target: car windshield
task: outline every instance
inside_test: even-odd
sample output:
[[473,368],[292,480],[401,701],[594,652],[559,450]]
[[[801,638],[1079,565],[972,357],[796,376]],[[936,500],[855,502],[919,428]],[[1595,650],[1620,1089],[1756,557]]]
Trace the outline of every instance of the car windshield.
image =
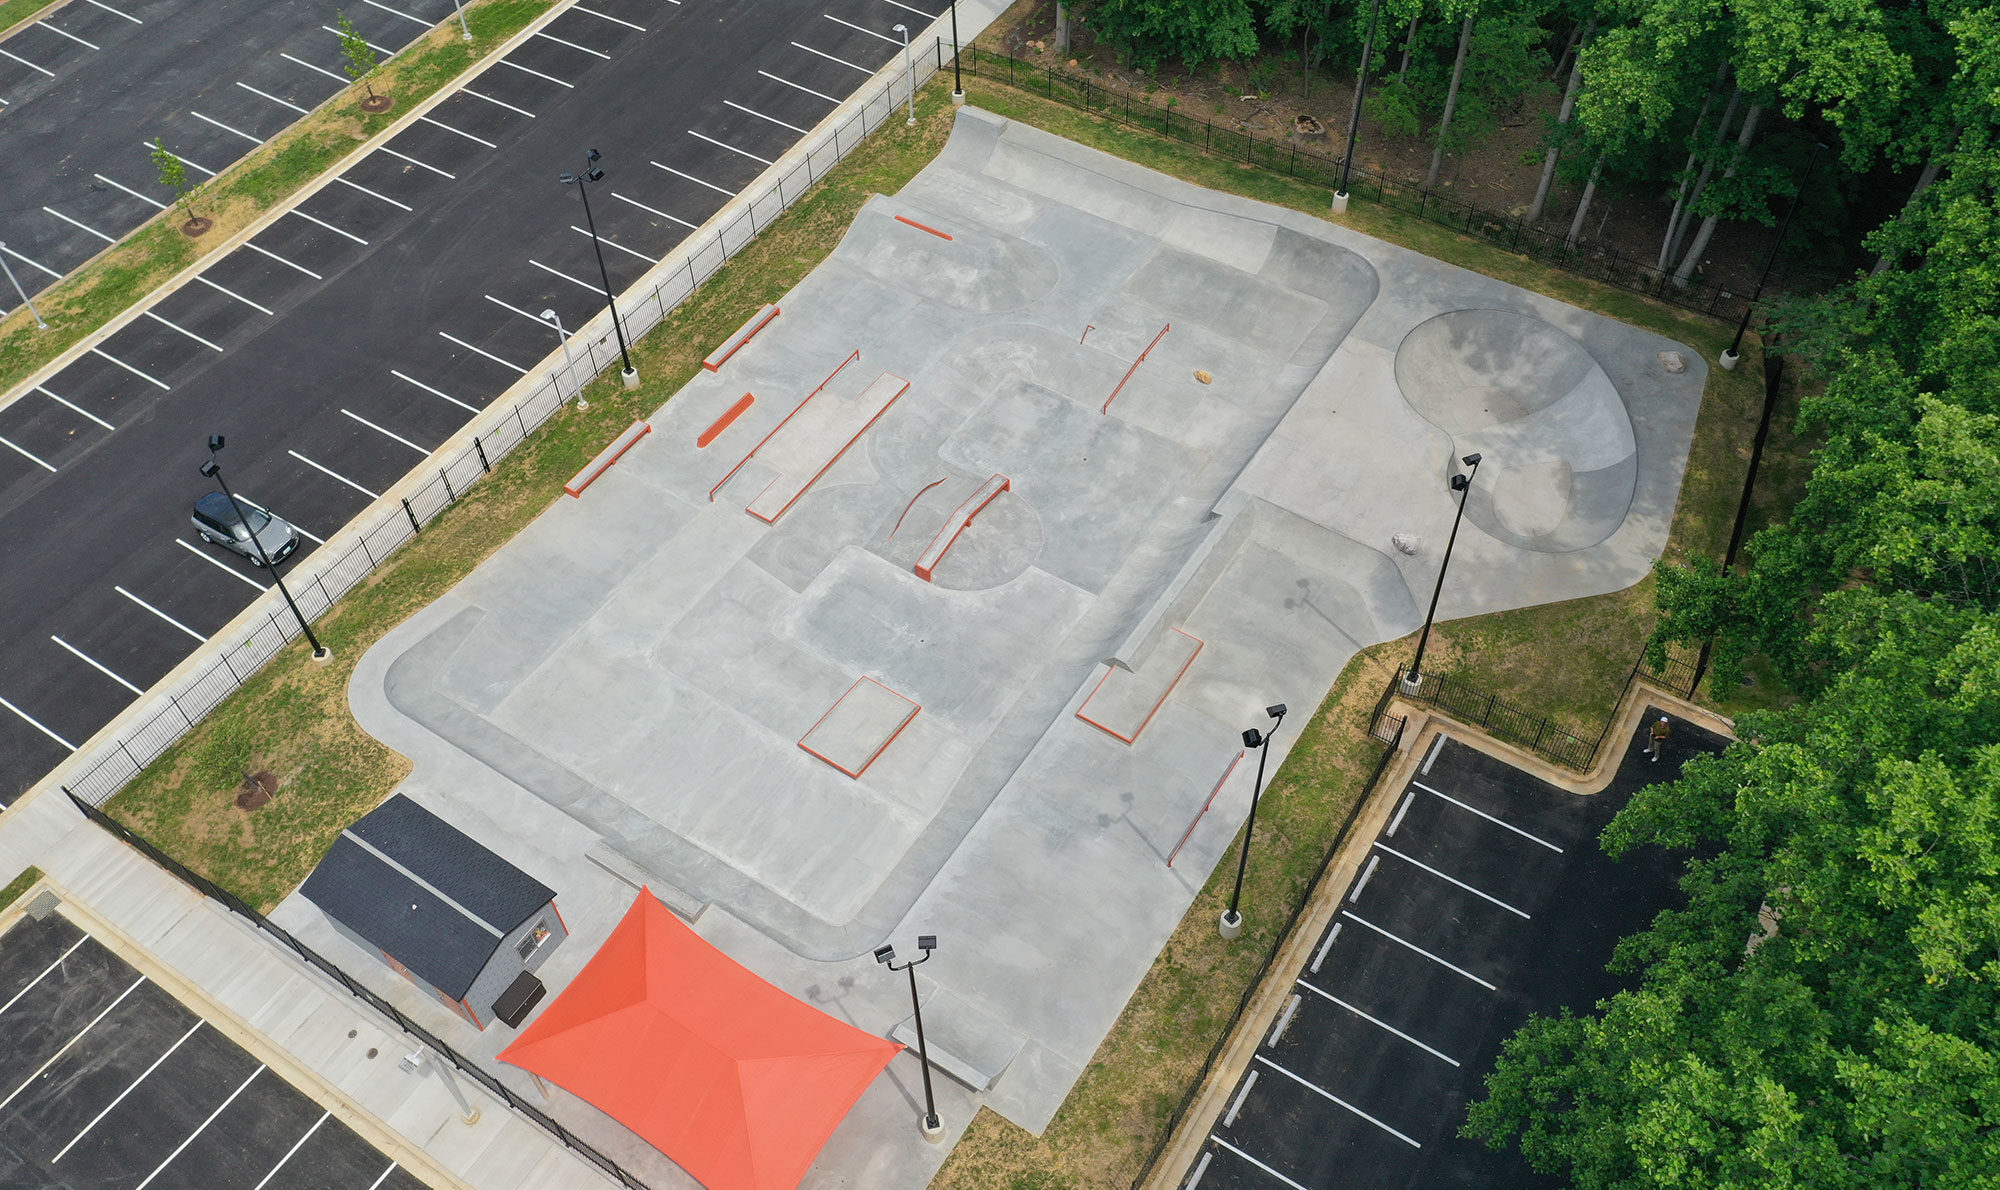
[[[243,514],[252,533],[260,533],[271,522],[271,517],[261,510],[246,504],[243,507]],[[226,510],[226,515],[234,521],[234,509]]]

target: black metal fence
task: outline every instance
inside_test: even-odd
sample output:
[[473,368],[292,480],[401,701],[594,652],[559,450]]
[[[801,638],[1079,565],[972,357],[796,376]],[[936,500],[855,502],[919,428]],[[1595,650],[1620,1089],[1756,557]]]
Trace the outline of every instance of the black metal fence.
[[[1700,279],[1678,286],[1651,261],[1629,258],[1598,243],[1585,247],[1570,243],[1565,232],[1547,231],[1515,216],[1479,207],[1450,195],[1357,163],[1347,178],[1352,193],[1577,274],[1728,322],[1739,320],[1749,303],[1748,296]],[[1298,137],[1279,139],[1260,137],[1233,125],[1176,111],[1176,106],[1048,66],[967,46],[962,66],[976,76],[1001,82],[1188,144],[1220,157],[1258,166],[1334,189],[1341,184],[1343,159],[1332,147],[1307,148]],[[1778,287],[1796,291],[1823,288],[1834,280],[1833,274],[1788,273],[1779,268]]]
[[1401,674],[1392,680],[1383,700],[1395,693],[1437,706],[1461,721],[1482,729],[1497,738],[1582,773],[1592,769],[1617,718],[1617,706],[1641,676],[1683,697],[1691,696],[1698,677],[1696,660],[1680,650],[1671,648],[1663,666],[1649,666],[1643,656],[1635,662],[1609,716],[1594,736],[1581,735],[1544,716],[1515,707],[1442,673],[1423,674],[1415,692],[1401,686]]
[[215,900],[288,947],[292,952],[387,1018],[424,1046],[442,1056],[508,1106],[541,1126],[568,1147],[632,1190],[650,1190],[646,1184],[498,1081],[492,1074],[460,1054],[378,994],[358,982],[235,895],[189,869],[89,801],[64,787],[64,791],[84,815],[205,897]]

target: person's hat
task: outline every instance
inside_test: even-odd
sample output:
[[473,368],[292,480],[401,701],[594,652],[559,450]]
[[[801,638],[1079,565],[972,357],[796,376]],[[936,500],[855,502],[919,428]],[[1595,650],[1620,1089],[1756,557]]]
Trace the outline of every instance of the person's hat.
[[1660,717],[1659,722],[1664,723],[1669,722],[1668,717],[1664,715]]

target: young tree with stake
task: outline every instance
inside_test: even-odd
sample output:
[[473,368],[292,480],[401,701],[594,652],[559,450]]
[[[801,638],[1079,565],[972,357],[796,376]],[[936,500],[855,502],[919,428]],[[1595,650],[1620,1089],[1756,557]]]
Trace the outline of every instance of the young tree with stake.
[[378,62],[378,56],[375,50],[358,32],[343,10],[336,15],[343,55],[345,71],[351,79],[362,84],[367,96],[363,106],[365,110],[378,111],[387,106],[386,101],[373,92],[371,80]]

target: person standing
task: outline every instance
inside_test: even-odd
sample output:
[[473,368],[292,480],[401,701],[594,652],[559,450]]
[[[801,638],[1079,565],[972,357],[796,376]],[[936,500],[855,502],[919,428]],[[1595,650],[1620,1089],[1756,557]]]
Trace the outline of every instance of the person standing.
[[1661,715],[1651,727],[1649,748],[1652,762],[1657,763],[1660,758],[1665,743],[1671,733],[1671,726],[1667,716]]

